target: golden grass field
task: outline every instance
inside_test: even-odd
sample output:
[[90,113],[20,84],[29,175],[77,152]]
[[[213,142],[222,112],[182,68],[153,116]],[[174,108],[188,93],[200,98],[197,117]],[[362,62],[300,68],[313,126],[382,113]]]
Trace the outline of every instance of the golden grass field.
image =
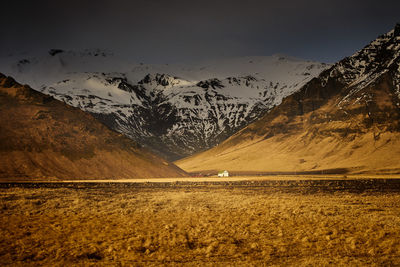
[[394,190],[385,183],[374,186],[376,180],[354,185],[328,181],[261,181],[250,181],[217,183],[207,182],[141,183],[75,183],[53,184],[2,185],[0,189],[0,265],[5,266],[76,266],[157,266],[161,265],[212,266],[280,266],[284,265],[301,266],[387,266],[400,265],[400,197],[399,182]]

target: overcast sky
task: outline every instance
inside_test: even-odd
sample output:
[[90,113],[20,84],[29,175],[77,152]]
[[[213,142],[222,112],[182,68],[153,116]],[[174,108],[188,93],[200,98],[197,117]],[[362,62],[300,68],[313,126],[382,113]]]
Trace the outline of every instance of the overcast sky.
[[0,17],[0,54],[4,55],[14,51],[46,51],[50,48],[75,49],[92,48],[108,49],[137,61],[149,63],[172,63],[222,57],[241,56],[271,55],[277,53],[326,62],[333,62],[354,53],[376,37],[392,29],[396,22],[400,22],[400,1],[371,0],[334,0],[330,1],[316,0],[296,1],[292,0],[264,1],[259,0],[227,1],[154,0],[108,1],[102,0],[90,1],[58,0],[54,1],[34,0],[7,0],[2,6]]

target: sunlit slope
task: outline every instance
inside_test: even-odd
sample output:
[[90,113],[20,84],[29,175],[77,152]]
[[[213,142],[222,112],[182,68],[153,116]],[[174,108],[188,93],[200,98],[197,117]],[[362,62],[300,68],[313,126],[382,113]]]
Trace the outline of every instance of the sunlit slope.
[[178,166],[187,171],[198,171],[227,169],[232,171],[289,172],[314,171],[345,169],[350,172],[391,173],[400,171],[400,63],[400,25],[393,30],[378,38],[351,57],[345,58],[308,83],[299,91],[284,99],[282,104],[273,109],[261,119],[240,131],[218,146],[210,150],[176,162]]
[[18,84],[11,78],[0,74],[0,179],[22,178],[27,179],[46,179],[51,178],[74,179],[108,179],[152,177],[178,177],[186,173],[174,165],[148,152],[129,139],[109,129],[88,114],[34,90],[27,86]]

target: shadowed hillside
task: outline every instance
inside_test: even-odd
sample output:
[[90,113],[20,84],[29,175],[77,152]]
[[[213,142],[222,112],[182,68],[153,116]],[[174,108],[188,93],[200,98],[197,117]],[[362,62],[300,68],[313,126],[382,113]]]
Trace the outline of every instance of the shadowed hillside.
[[379,37],[354,55],[339,62],[305,85],[297,92],[283,100],[282,104],[276,107],[258,121],[245,128],[211,150],[177,162],[178,166],[188,171],[197,171],[227,169],[233,171],[290,172],[318,171],[322,172],[346,169],[350,172],[387,173],[398,173],[400,169],[400,54],[400,24],[393,31]]
[[112,131],[100,123],[90,115],[76,108],[71,107],[61,102],[34,90],[26,85],[22,86],[9,77],[0,74],[0,179],[16,178],[39,179],[59,178],[66,179],[100,179],[108,178],[112,179],[142,177],[171,177],[184,176],[185,172],[174,165],[150,153],[122,135]]

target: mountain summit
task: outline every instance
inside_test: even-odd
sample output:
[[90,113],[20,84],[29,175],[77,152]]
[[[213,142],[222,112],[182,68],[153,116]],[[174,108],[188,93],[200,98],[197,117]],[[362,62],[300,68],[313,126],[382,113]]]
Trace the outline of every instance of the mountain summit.
[[237,171],[297,172],[301,171],[334,172],[359,172],[392,173],[400,172],[400,47],[399,27],[397,24],[394,29],[378,38],[350,57],[345,58],[320,74],[302,87],[299,91],[285,98],[280,105],[274,108],[259,120],[243,129],[215,148],[205,152],[178,162],[178,165],[188,171],[199,171],[207,169],[226,169]]

